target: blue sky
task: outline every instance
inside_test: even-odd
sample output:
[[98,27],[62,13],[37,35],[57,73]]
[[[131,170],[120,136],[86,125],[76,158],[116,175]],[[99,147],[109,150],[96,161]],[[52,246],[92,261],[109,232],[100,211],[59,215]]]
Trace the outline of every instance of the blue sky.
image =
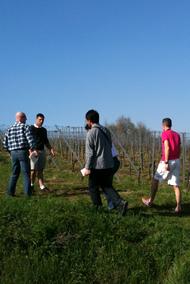
[[159,130],[161,118],[168,116],[173,119],[175,129],[182,131],[190,131],[190,117],[189,113],[190,101],[190,0],[70,0],[0,0],[0,7],[0,124],[10,125],[14,120],[15,111],[25,111],[28,117],[28,122],[32,123],[37,112],[43,112],[46,117],[46,125],[52,125],[56,124],[77,126],[84,124],[84,116],[86,111],[91,108],[95,108],[100,112],[102,123],[113,122],[121,115],[131,118],[135,123],[142,122],[151,129]]

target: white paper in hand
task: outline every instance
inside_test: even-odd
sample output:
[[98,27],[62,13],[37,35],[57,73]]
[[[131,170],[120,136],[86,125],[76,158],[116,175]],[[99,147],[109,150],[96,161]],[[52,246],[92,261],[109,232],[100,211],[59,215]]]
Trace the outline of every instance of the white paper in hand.
[[168,177],[170,172],[168,171],[164,171],[163,176],[163,180],[166,180]]
[[82,176],[85,176],[86,174],[85,175],[86,169],[84,168],[80,170],[82,171],[81,172]]
[[85,168],[84,168],[81,170],[81,174],[84,176],[88,176],[90,174],[90,170],[89,170]]

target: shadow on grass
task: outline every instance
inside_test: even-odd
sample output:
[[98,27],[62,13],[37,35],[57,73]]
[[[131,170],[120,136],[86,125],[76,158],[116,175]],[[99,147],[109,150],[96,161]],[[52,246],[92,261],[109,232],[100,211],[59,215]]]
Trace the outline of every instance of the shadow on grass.
[[[72,187],[72,189],[61,189],[55,188],[57,189],[51,189],[49,193],[53,195],[58,197],[61,196],[72,196],[85,195],[89,195],[89,192],[88,187],[75,186],[77,187]],[[127,192],[127,190],[119,190],[121,191],[117,191],[120,192]],[[103,194],[103,192],[100,193]]]
[[149,217],[155,215],[171,217],[177,217],[190,216],[190,203],[188,203],[182,204],[182,212],[178,214],[174,212],[175,206],[175,204],[171,203],[165,203],[167,204],[159,205],[155,204],[150,207],[152,208],[141,207],[137,207],[131,208],[130,207],[129,212],[133,212],[133,214],[143,215],[145,217]]
[[[146,218],[150,218],[152,216],[160,216],[173,217],[177,217],[190,216],[190,203],[186,203],[182,205],[182,211],[179,215],[174,212],[175,207],[175,203],[167,203],[159,205],[155,204],[150,208],[148,208],[142,205],[143,206],[136,206],[130,207],[130,203],[128,211],[129,215],[139,215]],[[89,196],[89,194],[88,187],[75,186],[77,187],[75,187],[71,189],[61,189],[55,188],[57,189],[51,189],[50,192],[46,193],[39,194],[41,196],[63,197],[67,197],[67,198],[71,197],[84,196]],[[37,194],[34,195],[38,195],[38,193]]]
[[89,194],[88,189],[87,187],[77,187],[72,189],[68,189],[70,190],[62,189],[54,189],[50,190],[49,194],[53,195],[55,197],[61,197],[59,196],[69,197],[85,195],[88,195]]

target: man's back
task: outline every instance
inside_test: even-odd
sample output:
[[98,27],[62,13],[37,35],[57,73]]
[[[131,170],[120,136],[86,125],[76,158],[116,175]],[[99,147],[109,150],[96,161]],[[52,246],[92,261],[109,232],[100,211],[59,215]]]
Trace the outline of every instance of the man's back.
[[179,159],[180,155],[180,148],[181,142],[180,135],[176,132],[170,129],[168,129],[162,133],[162,145],[163,149],[162,160],[165,160],[164,147],[164,141],[166,141],[167,140],[169,144],[169,160],[174,160]]
[[9,151],[21,149],[28,149],[33,146],[33,139],[30,133],[30,131],[29,126],[24,124],[25,123],[16,122],[15,124],[10,127],[7,131],[5,135],[4,142],[4,147]]
[[86,168],[92,169],[105,169],[112,168],[113,166],[113,161],[111,149],[112,148],[112,144],[110,132],[104,127],[98,124],[94,124],[92,128],[88,131],[87,135],[86,146]]

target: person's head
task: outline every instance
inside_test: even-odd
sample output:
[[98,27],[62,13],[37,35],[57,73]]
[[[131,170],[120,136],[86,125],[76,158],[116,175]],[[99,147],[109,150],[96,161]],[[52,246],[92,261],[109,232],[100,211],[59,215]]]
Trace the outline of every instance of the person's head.
[[99,113],[95,110],[92,109],[87,112],[85,118],[86,116],[86,122],[89,128],[91,128],[93,124],[99,124]]
[[169,118],[164,118],[162,121],[162,126],[163,130],[171,129],[172,125],[172,120]]
[[36,122],[35,122],[38,127],[41,127],[43,125],[45,117],[42,113],[38,113],[36,116]]
[[16,115],[16,122],[25,123],[26,123],[27,118],[25,113],[23,112],[17,112]]

